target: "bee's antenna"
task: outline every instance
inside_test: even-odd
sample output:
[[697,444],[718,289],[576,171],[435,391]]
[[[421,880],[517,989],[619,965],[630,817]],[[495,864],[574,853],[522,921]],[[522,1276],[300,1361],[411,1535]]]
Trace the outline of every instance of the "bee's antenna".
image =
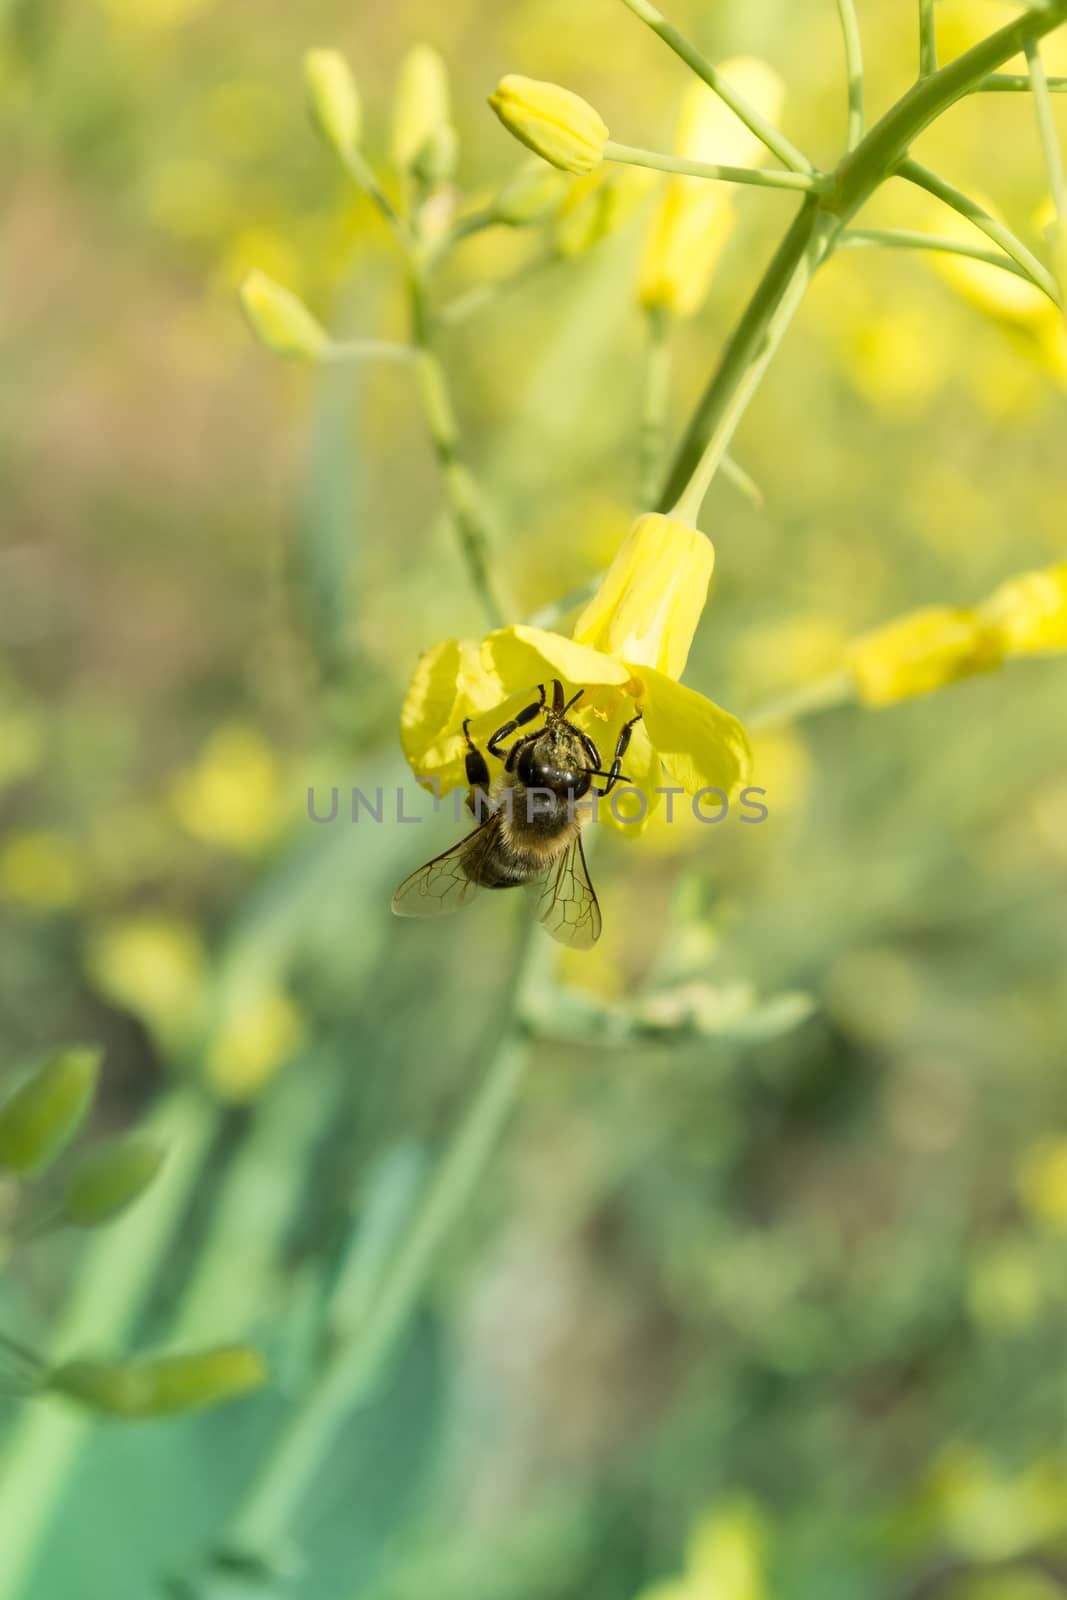
[[566,717],[567,712],[572,708],[583,695],[585,691],[584,687],[579,689],[573,697],[563,706],[562,710],[559,714]]

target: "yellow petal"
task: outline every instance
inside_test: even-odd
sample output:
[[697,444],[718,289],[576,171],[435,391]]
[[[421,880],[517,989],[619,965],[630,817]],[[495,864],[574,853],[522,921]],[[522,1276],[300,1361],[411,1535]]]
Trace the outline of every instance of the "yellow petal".
[[860,699],[869,706],[883,706],[911,696],[924,694],[964,677],[996,667],[1001,660],[1002,648],[994,633],[981,625],[974,611],[944,607],[930,607],[912,612],[851,642],[846,651],[846,664],[855,679]]
[[1011,655],[1067,649],[1067,562],[1053,568],[1021,575],[1000,586],[989,599],[978,608],[978,616],[995,635],[1005,654]]
[[579,642],[550,631],[524,625],[516,625],[490,634],[483,644],[483,660],[492,674],[510,689],[532,688],[555,677],[560,678],[568,689],[601,685],[624,685],[632,674],[624,663],[586,642]]
[[638,697],[649,739],[660,758],[667,780],[693,796],[703,789],[720,789],[729,797],[750,773],[751,755],[747,736],[741,722],[700,694],[675,682],[671,676],[653,669],[641,668],[638,673],[643,687]]
[[622,545],[599,588],[579,618],[574,631],[574,640],[636,665],[652,667],[674,678],[681,677],[703,608],[714,563],[714,548],[701,532],[676,519],[655,513],[640,517]]
[[467,640],[445,640],[421,656],[401,711],[401,743],[406,758],[416,776],[436,779],[442,794],[465,782],[463,720],[491,709],[504,699],[507,691],[485,662],[481,644]]

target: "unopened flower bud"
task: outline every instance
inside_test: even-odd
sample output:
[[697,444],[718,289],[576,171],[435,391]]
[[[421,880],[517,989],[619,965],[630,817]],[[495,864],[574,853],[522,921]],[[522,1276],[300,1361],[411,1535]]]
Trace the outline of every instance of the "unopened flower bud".
[[489,103],[507,129],[536,153],[558,168],[578,174],[590,173],[601,162],[609,130],[594,107],[578,95],[555,84],[512,74],[501,80]]
[[0,1166],[21,1174],[36,1174],[47,1167],[79,1128],[92,1102],[99,1071],[100,1053],[90,1049],[71,1049],[56,1055],[35,1071],[8,1099],[0,1110]]
[[148,1189],[162,1166],[166,1150],[156,1141],[146,1136],[134,1134],[107,1141],[86,1152],[70,1171],[60,1207],[59,1220],[70,1225],[84,1227],[98,1226],[116,1219]]
[[523,226],[550,216],[560,207],[568,190],[568,178],[558,170],[538,159],[527,162],[503,185],[492,202],[492,214],[496,221],[509,226]]
[[327,145],[342,157],[359,145],[362,127],[362,118],[360,96],[349,65],[341,53],[332,49],[316,49],[306,52],[304,59],[304,77],[309,112],[314,125]]
[[299,298],[261,271],[253,271],[245,279],[240,288],[241,304],[254,334],[263,345],[279,354],[313,360],[321,356],[329,341],[326,332]]
[[419,44],[408,53],[401,66],[395,99],[393,131],[393,160],[400,170],[418,170],[422,161],[439,170],[444,157],[449,175],[455,164],[456,137],[451,125],[450,97],[446,65],[438,52],[428,45]]
[[248,1346],[235,1346],[181,1356],[116,1363],[87,1360],[73,1361],[52,1372],[47,1386],[94,1410],[131,1419],[167,1415],[230,1401],[264,1385],[269,1374],[261,1354]]

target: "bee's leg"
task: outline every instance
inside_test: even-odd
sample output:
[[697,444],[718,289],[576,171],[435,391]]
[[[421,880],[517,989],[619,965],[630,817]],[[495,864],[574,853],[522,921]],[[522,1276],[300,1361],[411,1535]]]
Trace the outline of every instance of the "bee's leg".
[[[546,702],[546,686],[542,684],[539,688],[539,700],[520,711],[517,716],[498,729],[487,742],[488,751],[497,758],[503,759],[503,753],[500,747],[501,743],[520,727],[530,722],[544,710]],[[559,686],[561,694],[563,689]]]
[[642,713],[638,713],[625,723],[620,731],[616,744],[613,758],[604,787],[596,792],[602,797],[607,795],[621,776],[627,781],[622,773],[622,763],[631,740],[633,727],[641,719]]
[[479,822],[484,821],[491,808],[489,795],[490,775],[488,765],[483,754],[474,743],[469,732],[469,719],[465,719],[463,726],[463,733],[468,747],[465,762],[466,776],[469,789],[467,800],[468,808]]

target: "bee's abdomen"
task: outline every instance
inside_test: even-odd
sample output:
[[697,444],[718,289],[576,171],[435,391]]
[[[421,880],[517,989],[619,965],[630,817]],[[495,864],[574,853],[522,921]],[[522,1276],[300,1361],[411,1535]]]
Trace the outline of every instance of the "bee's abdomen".
[[543,862],[512,850],[501,844],[488,852],[479,852],[477,857],[464,863],[464,869],[470,881],[486,888],[505,888],[519,886],[529,882],[543,870]]

